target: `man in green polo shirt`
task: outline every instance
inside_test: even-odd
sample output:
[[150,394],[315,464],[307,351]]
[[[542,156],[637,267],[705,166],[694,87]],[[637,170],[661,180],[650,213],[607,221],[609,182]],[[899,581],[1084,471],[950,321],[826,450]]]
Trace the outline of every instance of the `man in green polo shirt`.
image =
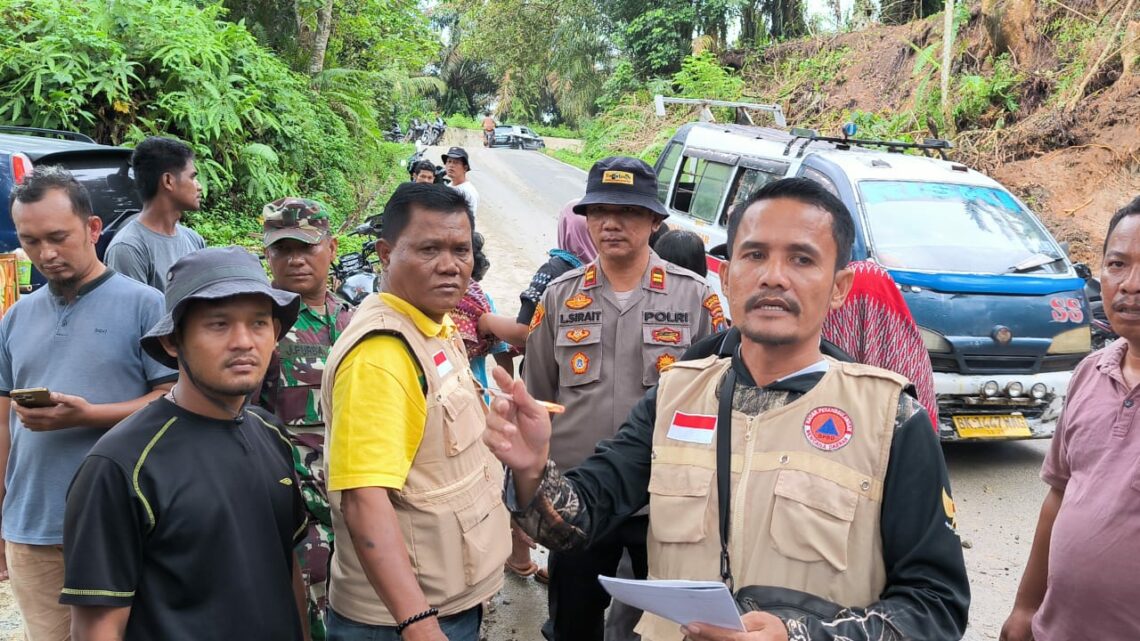
[[316,201],[300,198],[282,198],[266,205],[263,210],[264,247],[275,287],[301,296],[302,304],[297,321],[279,343],[266,375],[259,397],[259,404],[276,415],[287,428],[294,455],[296,470],[310,520],[306,537],[297,550],[308,592],[310,627],[314,640],[324,640],[323,615],[326,603],[327,570],[333,543],[333,533],[324,475],[324,423],[320,408],[321,377],[330,348],[352,318],[352,307],[332,294],[328,286],[329,269],[336,256],[337,241],[328,231],[329,217],[326,208]]

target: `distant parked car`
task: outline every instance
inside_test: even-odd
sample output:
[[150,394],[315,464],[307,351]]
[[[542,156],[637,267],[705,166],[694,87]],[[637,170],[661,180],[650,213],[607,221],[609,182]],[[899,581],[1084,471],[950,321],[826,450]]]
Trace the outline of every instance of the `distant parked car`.
[[491,147],[508,147],[514,149],[540,149],[545,147],[545,143],[542,138],[525,126],[509,125],[500,125],[495,128]]
[[[12,126],[0,126],[0,252],[11,252],[19,246],[9,208],[9,197],[13,186],[20,183],[32,170],[34,165],[59,165],[69,170],[89,191],[94,212],[103,221],[103,229],[96,251],[101,258],[107,245],[113,236],[142,206],[134,184],[133,173],[129,164],[133,149],[98,144],[89,137],[75,132]],[[37,273],[33,273],[33,285],[43,284],[43,278]]]

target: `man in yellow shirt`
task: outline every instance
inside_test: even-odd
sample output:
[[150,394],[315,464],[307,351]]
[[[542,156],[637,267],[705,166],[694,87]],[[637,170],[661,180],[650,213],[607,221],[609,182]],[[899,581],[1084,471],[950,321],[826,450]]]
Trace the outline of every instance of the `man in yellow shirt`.
[[365,300],[329,355],[322,385],[322,416],[331,417],[326,426],[327,479],[335,537],[352,545],[338,545],[332,558],[327,628],[329,641],[387,640],[478,641],[482,604],[502,587],[502,567],[510,551],[509,516],[501,500],[502,468],[480,439],[486,425],[482,403],[455,326],[447,314],[463,297],[473,266],[472,246],[473,216],[462,194],[441,185],[405,183],[398,188],[385,207],[383,231],[376,247],[385,272],[384,291]]

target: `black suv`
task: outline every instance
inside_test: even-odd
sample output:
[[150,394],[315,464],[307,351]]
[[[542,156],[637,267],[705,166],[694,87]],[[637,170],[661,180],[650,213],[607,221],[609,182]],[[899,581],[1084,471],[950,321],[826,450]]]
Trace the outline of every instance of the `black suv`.
[[[89,191],[95,214],[103,221],[103,231],[97,247],[98,254],[101,258],[114,233],[142,208],[129,165],[132,149],[98,144],[88,136],[73,132],[13,126],[0,126],[0,252],[11,252],[19,246],[9,208],[9,200],[12,187],[23,179],[35,165],[59,165],[69,170]],[[35,284],[43,283],[42,279],[37,272],[33,276]]]

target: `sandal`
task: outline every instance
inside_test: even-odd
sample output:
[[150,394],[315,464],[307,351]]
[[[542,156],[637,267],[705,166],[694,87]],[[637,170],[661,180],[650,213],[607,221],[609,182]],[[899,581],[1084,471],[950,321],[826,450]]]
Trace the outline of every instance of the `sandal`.
[[537,582],[544,585],[548,585],[550,581],[550,577],[546,568],[539,568],[536,572],[534,576]]
[[526,578],[541,572],[545,572],[545,570],[541,570],[537,564],[531,561],[527,567],[519,567],[513,564],[508,560],[505,564],[505,570],[521,578]]

